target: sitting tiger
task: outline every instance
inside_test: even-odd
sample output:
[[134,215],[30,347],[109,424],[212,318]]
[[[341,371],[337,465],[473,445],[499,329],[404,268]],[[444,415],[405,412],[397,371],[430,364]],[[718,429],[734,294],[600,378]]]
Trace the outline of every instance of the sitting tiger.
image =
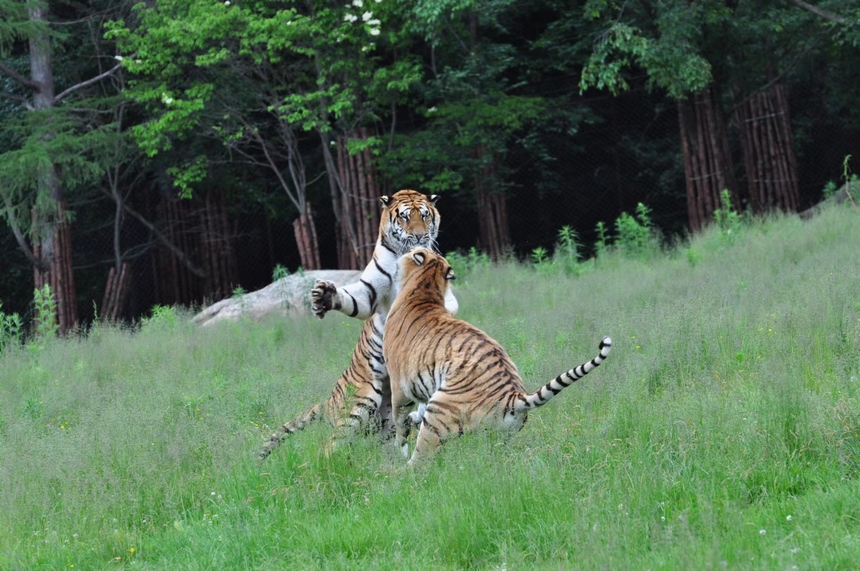
[[[380,197],[383,206],[378,237],[372,258],[357,282],[338,289],[331,281],[318,280],[311,292],[312,311],[321,320],[332,308],[365,321],[349,366],[338,380],[328,401],[315,405],[285,424],[267,440],[257,458],[264,459],[288,436],[323,418],[335,427],[333,442],[359,432],[381,431],[385,437],[391,430],[391,406],[389,381],[382,354],[382,345],[385,322],[392,300],[398,258],[415,246],[434,248],[441,216],[435,206],[438,196],[428,196],[409,189],[397,191],[394,195]],[[452,314],[456,313],[459,304],[448,287],[444,294],[444,306]]]
[[610,353],[611,339],[605,336],[599,346],[599,355],[592,360],[562,374],[535,392],[527,393],[515,365],[502,347],[481,330],[449,314],[444,307],[445,293],[455,276],[445,258],[425,248],[416,248],[402,258],[399,265],[399,291],[389,313],[383,345],[383,353],[390,377],[397,447],[408,457],[409,416],[412,421],[420,420],[422,413],[406,414],[415,401],[426,405],[410,465],[431,456],[446,438],[484,425],[516,432],[524,425],[529,410],[543,405],[562,390],[600,365]]

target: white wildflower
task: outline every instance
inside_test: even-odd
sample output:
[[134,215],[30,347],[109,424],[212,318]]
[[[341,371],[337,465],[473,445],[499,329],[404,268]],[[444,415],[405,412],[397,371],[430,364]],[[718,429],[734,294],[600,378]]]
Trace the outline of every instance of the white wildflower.
[[224,2],[225,6],[229,6],[231,4],[230,0],[227,0]]
[[792,516],[791,515],[787,515],[786,518],[787,521],[791,521],[792,520]]
[[373,15],[372,12],[368,11],[365,11],[362,15],[362,19],[365,23],[366,22],[371,19]]
[[114,58],[118,61],[123,61],[123,57],[119,55],[115,55]]
[[377,28],[373,28],[369,30],[369,33],[374,36],[376,36],[380,34],[380,30]]
[[763,536],[767,533],[765,529],[760,529],[759,532],[759,534]]
[[371,26],[380,26],[381,22],[381,21],[377,19],[374,19],[367,21],[367,24]]
[[353,0],[352,3],[352,5],[359,8],[363,6],[363,1],[361,0]]
[[344,16],[344,20],[350,22],[355,22],[358,18],[355,14],[348,13]]
[[435,113],[437,110],[438,109],[434,106],[431,107],[427,109],[427,113],[430,114]]
[[174,99],[166,93],[163,93],[161,98],[162,102],[166,105],[171,105],[174,101]]

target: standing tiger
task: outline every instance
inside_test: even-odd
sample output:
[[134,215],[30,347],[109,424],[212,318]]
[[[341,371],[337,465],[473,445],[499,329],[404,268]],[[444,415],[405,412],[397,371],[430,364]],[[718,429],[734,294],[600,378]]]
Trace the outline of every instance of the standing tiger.
[[[389,381],[382,354],[382,348],[385,320],[394,296],[394,283],[398,258],[417,245],[433,249],[438,233],[440,216],[435,206],[438,197],[406,189],[380,199],[383,205],[378,236],[372,258],[357,282],[338,289],[331,281],[318,280],[311,291],[312,311],[320,320],[332,309],[365,321],[349,366],[338,380],[328,400],[310,408],[285,424],[267,440],[257,458],[264,459],[288,436],[323,417],[335,427],[334,439],[347,437],[359,431],[381,431],[385,436],[391,429],[391,406]],[[448,287],[444,294],[444,307],[452,314],[456,313],[459,304]]]
[[383,351],[390,378],[397,447],[408,457],[409,420],[415,421],[421,418],[421,413],[406,414],[414,402],[426,404],[410,465],[432,455],[444,440],[453,434],[461,434],[482,425],[516,432],[523,427],[529,410],[543,405],[562,390],[600,365],[610,353],[611,339],[605,336],[599,346],[599,355],[592,360],[562,374],[534,392],[526,393],[516,366],[501,346],[480,329],[450,315],[444,308],[444,297],[454,273],[445,258],[425,248],[416,248],[403,257],[399,264],[399,291],[388,315]]

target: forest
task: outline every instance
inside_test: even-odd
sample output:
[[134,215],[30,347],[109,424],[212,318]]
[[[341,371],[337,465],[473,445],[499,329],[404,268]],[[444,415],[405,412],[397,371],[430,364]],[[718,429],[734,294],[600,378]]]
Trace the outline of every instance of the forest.
[[156,305],[198,305],[264,286],[275,276],[302,270],[364,267],[370,256],[378,227],[379,197],[405,187],[440,195],[441,251],[478,249],[493,259],[552,249],[562,226],[572,229],[588,254],[600,227],[612,234],[621,215],[645,207],[666,239],[696,233],[712,222],[725,197],[749,215],[806,210],[853,178],[860,142],[860,47],[860,2],[828,0],[681,0],[674,2],[595,0],[311,0],[289,1],[241,0],[0,0],[0,311],[33,319],[34,291],[50,287],[61,333],[93,320],[136,320]]

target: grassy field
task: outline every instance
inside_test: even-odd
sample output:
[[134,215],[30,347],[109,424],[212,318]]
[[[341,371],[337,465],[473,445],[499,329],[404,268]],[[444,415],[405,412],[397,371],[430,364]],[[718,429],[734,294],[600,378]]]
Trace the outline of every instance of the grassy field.
[[331,429],[321,425],[294,436],[261,465],[253,457],[271,429],[326,396],[348,361],[361,324],[339,316],[233,324],[197,330],[181,315],[163,311],[137,331],[97,326],[85,336],[5,351],[0,362],[0,569],[707,569],[856,569],[860,554],[860,215],[839,207],[805,223],[791,217],[754,223],[730,235],[713,230],[663,254],[611,255],[582,266],[574,278],[548,264],[537,269],[523,265],[457,267],[461,316],[481,327],[506,347],[532,389],[569,367],[595,356],[602,335],[612,335],[615,348],[605,364],[531,416],[523,431],[508,441],[484,432],[450,442],[425,470],[410,472],[392,444],[363,437],[326,458],[319,452]]

